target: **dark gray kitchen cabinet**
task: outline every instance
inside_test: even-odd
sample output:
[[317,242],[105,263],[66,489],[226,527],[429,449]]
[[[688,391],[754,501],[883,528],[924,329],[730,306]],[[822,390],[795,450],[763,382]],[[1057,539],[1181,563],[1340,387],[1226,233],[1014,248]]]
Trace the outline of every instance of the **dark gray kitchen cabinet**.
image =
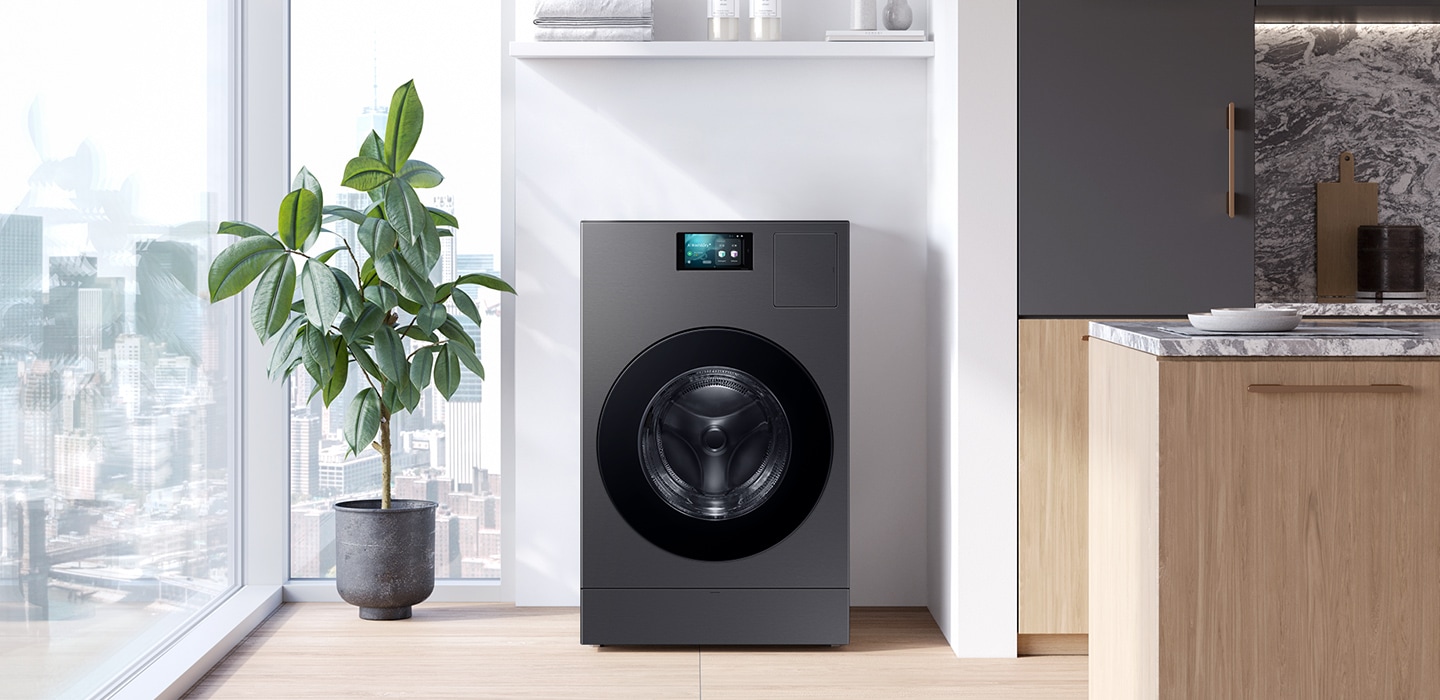
[[[1026,317],[1167,316],[1254,303],[1254,250],[1253,185],[1254,0],[1019,0],[1019,313]],[[1237,211],[1232,219],[1227,209],[1232,154]],[[1237,118],[1233,141],[1227,127],[1227,104],[1235,103]]]

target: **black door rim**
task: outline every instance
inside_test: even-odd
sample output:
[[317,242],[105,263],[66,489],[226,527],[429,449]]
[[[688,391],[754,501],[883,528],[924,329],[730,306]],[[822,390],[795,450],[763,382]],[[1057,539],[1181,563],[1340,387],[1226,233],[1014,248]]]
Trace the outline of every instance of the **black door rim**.
[[[752,332],[732,328],[710,327],[685,330],[657,341],[636,356],[616,378],[602,406],[596,434],[596,455],[602,483],[614,507],[633,529],[652,544],[679,556],[704,561],[723,561],[752,556],[778,544],[800,527],[818,502],[828,480],[833,454],[833,430],[827,404],[810,374],[796,358],[774,342]],[[649,405],[658,392],[681,374],[707,367],[733,368],[757,379],[784,409],[792,441],[789,463],[767,499],[741,516],[712,520],[684,514],[661,498],[652,486],[640,456],[640,431]]]

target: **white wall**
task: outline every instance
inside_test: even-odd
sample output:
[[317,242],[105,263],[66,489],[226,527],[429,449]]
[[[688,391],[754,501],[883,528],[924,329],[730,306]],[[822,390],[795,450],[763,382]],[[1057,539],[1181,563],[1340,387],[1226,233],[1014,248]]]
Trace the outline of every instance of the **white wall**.
[[578,603],[580,551],[581,353],[580,219],[740,218],[849,219],[852,223],[852,603],[858,605],[923,605],[926,601],[926,391],[927,61],[922,59],[533,59],[516,61],[515,98],[516,381],[516,552],[515,595],[521,605],[573,605]]
[[955,0],[936,0],[931,8],[937,52],[930,73],[932,109],[932,203],[926,291],[931,321],[928,338],[929,408],[928,534],[929,607],[959,657],[1015,656],[1017,625],[1017,252],[1017,15],[1013,0],[969,0],[960,7]]

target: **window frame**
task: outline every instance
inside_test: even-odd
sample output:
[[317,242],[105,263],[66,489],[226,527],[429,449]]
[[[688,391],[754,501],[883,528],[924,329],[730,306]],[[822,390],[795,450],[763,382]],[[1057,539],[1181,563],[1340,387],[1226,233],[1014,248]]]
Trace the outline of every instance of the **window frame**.
[[[233,407],[240,422],[232,449],[238,468],[232,488],[234,507],[232,573],[236,586],[184,629],[176,632],[93,697],[145,699],[180,697],[284,602],[341,602],[332,580],[290,579],[289,420],[287,387],[266,377],[268,353],[248,327],[245,313],[235,314],[238,385]],[[274,203],[284,196],[290,179],[289,128],[290,0],[226,0],[231,108],[228,127],[231,162],[231,201],[237,204],[239,219],[262,221],[273,217]],[[514,3],[501,4],[501,183],[501,276],[514,280],[514,62],[507,53],[515,32]],[[516,545],[514,508],[502,508],[502,576],[501,580],[439,580],[429,602],[514,602]],[[502,503],[515,504],[514,391],[506,391],[501,398]],[[502,298],[502,375],[506,387],[514,387],[514,297]],[[249,308],[249,290],[232,302]]]

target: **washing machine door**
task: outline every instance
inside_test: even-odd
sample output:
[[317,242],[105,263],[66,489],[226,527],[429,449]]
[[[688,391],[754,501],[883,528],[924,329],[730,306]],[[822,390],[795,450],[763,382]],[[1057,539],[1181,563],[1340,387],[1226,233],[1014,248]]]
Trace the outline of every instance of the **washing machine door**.
[[832,424],[824,398],[807,370],[783,348],[756,334],[731,328],[703,328],[682,332],[655,343],[633,359],[613,384],[601,412],[596,438],[598,465],[607,494],[623,518],[643,537],[665,550],[690,559],[717,561],[747,557],[777,544],[800,526],[818,501],[828,478],[833,454]]

